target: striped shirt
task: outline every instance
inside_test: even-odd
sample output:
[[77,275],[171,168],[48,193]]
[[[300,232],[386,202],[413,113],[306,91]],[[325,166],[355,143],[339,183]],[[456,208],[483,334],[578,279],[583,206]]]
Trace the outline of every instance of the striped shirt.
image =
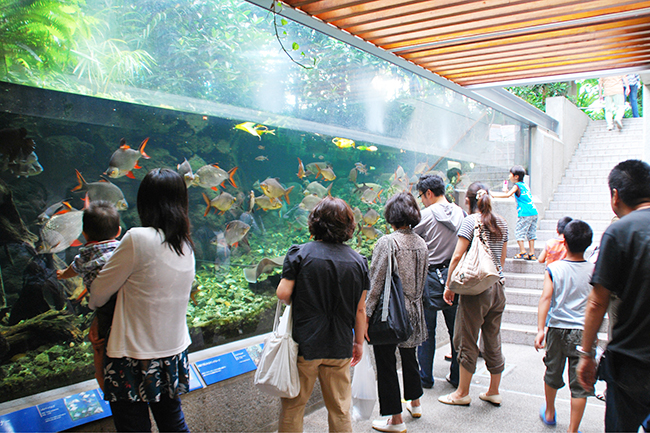
[[[500,268],[503,246],[508,240],[508,227],[505,219],[498,215],[495,215],[498,227],[501,229],[501,235],[494,235],[490,232],[486,230],[488,242],[491,251],[497,268]],[[474,234],[474,229],[476,222],[476,218],[480,218],[480,213],[476,213],[468,216],[464,219],[458,232],[458,236],[468,239],[471,244]]]

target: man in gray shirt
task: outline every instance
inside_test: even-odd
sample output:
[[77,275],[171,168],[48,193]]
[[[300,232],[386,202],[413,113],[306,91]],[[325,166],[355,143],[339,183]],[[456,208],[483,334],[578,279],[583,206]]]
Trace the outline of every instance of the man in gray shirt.
[[448,267],[457,242],[457,232],[465,216],[465,212],[458,206],[449,202],[445,197],[445,185],[443,179],[437,175],[423,175],[417,185],[419,196],[426,208],[422,210],[422,218],[420,223],[414,228],[414,232],[421,236],[425,241],[428,247],[428,257],[429,269],[423,296],[423,302],[428,331],[428,339],[418,349],[418,359],[422,384],[423,388],[432,388],[434,384],[433,369],[433,363],[436,345],[436,338],[437,312],[442,311],[448,331],[452,348],[452,361],[447,381],[456,387],[459,379],[459,369],[456,352],[453,346],[453,336],[458,297],[455,297],[454,303],[450,306],[443,299],[444,286],[447,279]]

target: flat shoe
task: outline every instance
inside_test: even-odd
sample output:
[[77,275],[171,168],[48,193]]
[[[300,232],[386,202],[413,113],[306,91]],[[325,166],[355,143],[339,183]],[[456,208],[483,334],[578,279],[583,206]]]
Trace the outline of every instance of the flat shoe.
[[527,255],[526,253],[519,253],[517,254],[512,258],[517,259],[526,259]]
[[494,395],[488,395],[485,393],[479,393],[479,398],[484,401],[488,402],[496,406],[500,406],[502,401],[502,398],[500,394]]
[[460,405],[469,406],[471,402],[471,397],[468,395],[464,397],[458,399],[454,399],[451,397],[452,393],[449,394],[440,396],[438,399],[439,402],[450,405]]
[[384,419],[374,420],[372,423],[372,428],[379,431],[386,432],[393,432],[404,433],[407,431],[405,423],[395,424],[389,424],[390,417]]
[[540,409],[540,418],[545,425],[551,426],[555,426],[557,422],[556,421],[556,412],[554,413],[554,417],[552,421],[547,421],[545,413],[546,409],[545,405],[542,405]]
[[410,401],[406,403],[406,408],[413,418],[420,418],[422,415],[422,406],[412,406]]
[[526,260],[536,261],[537,259],[538,258],[534,255],[536,254],[529,254],[526,256]]

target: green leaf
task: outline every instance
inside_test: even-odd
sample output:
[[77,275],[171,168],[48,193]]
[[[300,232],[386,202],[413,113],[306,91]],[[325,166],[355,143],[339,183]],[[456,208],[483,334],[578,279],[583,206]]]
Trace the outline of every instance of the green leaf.
[[297,42],[293,42],[292,47],[293,50],[298,50],[300,47],[298,43]]
[[284,26],[288,24],[288,21],[286,19],[282,18],[281,21],[281,25]]

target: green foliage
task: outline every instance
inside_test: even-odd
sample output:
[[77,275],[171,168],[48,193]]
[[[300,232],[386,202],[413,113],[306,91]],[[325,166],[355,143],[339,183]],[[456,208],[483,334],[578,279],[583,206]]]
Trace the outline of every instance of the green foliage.
[[545,111],[545,102],[547,97],[562,96],[567,96],[571,84],[567,82],[559,82],[557,83],[537,84],[528,86],[514,87],[506,87],[507,90],[525,100],[525,101],[543,111]]
[[0,54],[2,63],[0,71],[0,78],[7,79],[11,77],[32,77],[39,80],[39,74],[63,71],[75,62],[70,50],[76,48],[77,40],[88,36],[90,19],[82,13],[83,0],[0,0]]

